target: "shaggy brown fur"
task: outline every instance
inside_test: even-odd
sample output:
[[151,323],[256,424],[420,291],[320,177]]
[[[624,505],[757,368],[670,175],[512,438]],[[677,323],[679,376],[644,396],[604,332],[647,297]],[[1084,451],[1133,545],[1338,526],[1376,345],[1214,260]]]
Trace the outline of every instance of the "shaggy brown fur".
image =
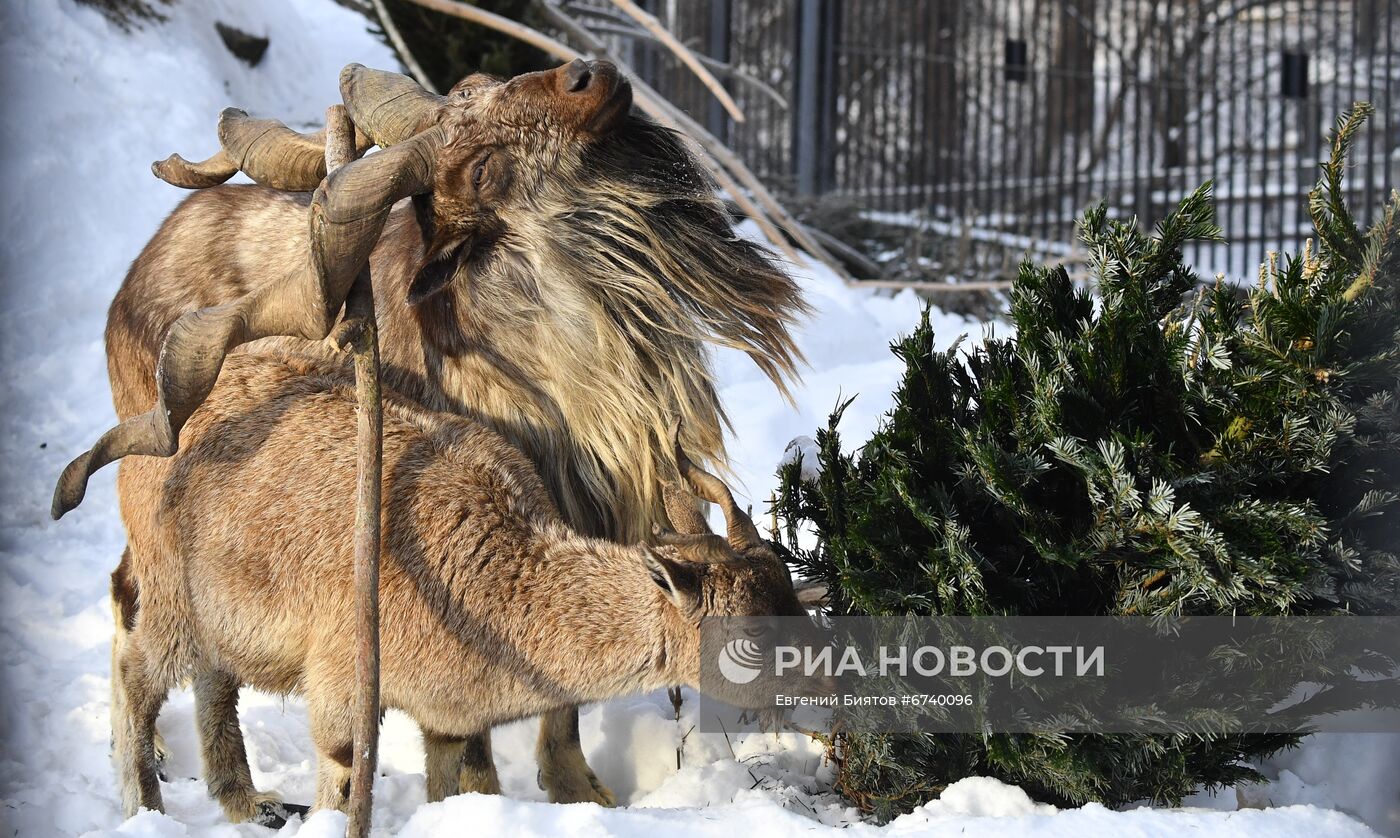
[[[449,135],[432,194],[397,206],[371,258],[386,387],[428,408],[469,416],[503,434],[532,460],[565,521],[581,532],[625,542],[641,541],[665,515],[658,485],[675,474],[665,428],[678,416],[686,433],[681,444],[699,461],[724,467],[723,418],[704,342],[733,346],[747,352],[782,391],[800,358],[787,329],[804,308],[795,284],[757,246],[737,236],[707,177],[676,135],[636,114],[613,113],[626,96],[605,102],[601,122],[564,114],[525,76],[506,82],[478,75],[459,83],[441,121]],[[187,311],[232,300],[260,283],[280,281],[307,264],[307,196],[250,186],[224,186],[195,193],[175,211],[137,259],[110,309],[106,338],[116,413],[124,419],[150,409],[159,343],[174,318]],[[581,757],[573,714],[542,726],[541,779],[552,800],[613,802]],[[289,494],[316,490],[302,479]]]
[[[193,677],[208,786],[233,818],[247,818],[263,796],[253,789],[236,723],[227,725],[240,682],[271,692],[305,694],[318,758],[317,807],[343,807],[349,767],[354,679],[354,591],[349,574],[356,475],[354,382],[337,368],[302,358],[241,354],[229,358],[216,390],[185,426],[182,450],[172,458],[137,457],[122,461],[117,489],[131,545],[127,582],[137,593],[119,607],[135,609],[133,628],[116,648],[113,693],[115,751],[126,814],[162,805],[153,752],[154,719],[170,687]],[[693,546],[626,546],[580,535],[564,524],[545,486],[521,452],[482,424],[446,414],[433,414],[391,395],[384,415],[384,522],[381,580],[382,702],[411,714],[426,732],[432,798],[452,791],[463,739],[498,724],[556,709],[676,684],[699,687],[699,619],[708,615],[802,615],[786,569],[765,546],[730,548],[714,537]],[[473,763],[482,771],[490,753],[477,753]]]

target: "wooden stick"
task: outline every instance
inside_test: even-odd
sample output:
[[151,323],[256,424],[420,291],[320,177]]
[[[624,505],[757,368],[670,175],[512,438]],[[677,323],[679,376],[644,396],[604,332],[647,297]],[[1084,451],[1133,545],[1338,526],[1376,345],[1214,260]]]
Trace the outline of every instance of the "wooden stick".
[[[353,752],[346,838],[367,838],[372,820],[373,783],[377,765],[380,705],[379,612],[379,569],[381,530],[382,450],[382,401],[379,354],[371,277],[367,265],[353,283],[345,303],[345,316],[331,337],[342,348],[349,346],[353,356],[357,410],[357,478],[353,570],[357,610],[355,629],[355,668],[357,683],[353,709]],[[326,155],[328,175],[355,157],[354,129],[344,105],[335,105],[327,110]]]
[[664,45],[684,64],[689,68],[712,93],[736,122],[742,123],[746,120],[742,111],[723,86],[696,58],[693,52],[682,44],[671,32],[660,24],[654,16],[639,7],[631,0],[610,0],[614,5],[648,31]]
[[380,362],[372,292],[367,269],[347,300],[347,316],[360,326],[350,330],[349,338],[354,360],[357,407],[357,493],[355,523],[354,577],[357,603],[356,638],[356,689],[354,706],[353,757],[346,838],[366,838],[370,828],[374,777],[377,765],[380,705],[379,612],[379,562],[381,529],[382,447],[382,404],[379,374]]
[[371,0],[375,12],[384,31],[404,65],[414,79],[426,90],[433,93],[438,92],[426,73],[418,63],[389,14],[382,0]]
[[[731,79],[747,84],[767,97],[783,110],[789,110],[789,104],[785,97],[775,89],[756,77],[737,68],[730,64],[696,53],[696,59],[718,77]],[[594,23],[586,25],[591,31],[658,43],[659,40],[647,32],[628,26],[621,26],[604,23]],[[579,7],[578,12],[598,10],[585,7]]]

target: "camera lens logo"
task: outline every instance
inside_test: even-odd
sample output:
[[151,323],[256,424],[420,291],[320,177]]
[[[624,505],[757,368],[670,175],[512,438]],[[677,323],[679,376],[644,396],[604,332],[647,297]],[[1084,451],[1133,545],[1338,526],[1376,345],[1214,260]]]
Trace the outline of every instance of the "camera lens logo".
[[748,638],[739,638],[728,641],[721,649],[718,656],[718,666],[722,675],[731,682],[742,685],[753,681],[761,672],[762,655],[758,644]]

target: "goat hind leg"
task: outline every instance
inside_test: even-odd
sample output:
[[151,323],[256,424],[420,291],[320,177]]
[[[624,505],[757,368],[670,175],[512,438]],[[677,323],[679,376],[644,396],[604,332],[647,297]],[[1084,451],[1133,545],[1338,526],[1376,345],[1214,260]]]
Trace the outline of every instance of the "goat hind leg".
[[[120,687],[118,662],[130,632],[134,627],[139,608],[138,589],[131,575],[131,551],[129,545],[124,550],[116,570],[111,574],[110,598],[113,611],[114,633],[111,660],[112,703],[111,708],[113,737],[117,728],[117,719],[123,711],[124,691]],[[168,781],[165,769],[171,752],[157,728],[153,737],[156,770],[159,780]]]
[[115,660],[114,691],[121,690],[121,697],[113,701],[113,755],[121,788],[124,817],[132,817],[142,808],[164,812],[155,756],[155,721],[168,690],[153,682],[146,670],[144,658],[136,644],[129,642],[123,644]]
[[237,710],[239,683],[235,677],[225,672],[211,670],[198,674],[194,680],[196,720],[200,738],[205,778],[211,797],[218,801],[231,822],[251,821],[267,826],[280,827],[295,808],[287,809],[276,793],[259,793],[253,784]]
[[[354,754],[353,735],[353,700],[349,693],[341,694],[340,690],[321,690],[313,687],[307,691],[307,699],[311,734],[317,753],[317,788],[314,809],[329,809],[347,811]],[[332,684],[346,684],[345,679],[333,679]]]

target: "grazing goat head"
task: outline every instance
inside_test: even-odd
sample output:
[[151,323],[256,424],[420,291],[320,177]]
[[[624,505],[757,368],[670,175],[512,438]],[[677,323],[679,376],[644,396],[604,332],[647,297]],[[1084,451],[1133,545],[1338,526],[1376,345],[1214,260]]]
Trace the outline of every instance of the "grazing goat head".
[[804,617],[807,611],[798,600],[788,568],[759,533],[759,529],[739,505],[724,481],[693,463],[679,444],[679,428],[674,428],[671,434],[680,475],[695,496],[720,508],[727,532],[722,536],[713,533],[688,492],[674,484],[666,484],[662,492],[673,530],[655,526],[651,533],[656,545],[647,561],[653,578],[679,610],[690,616],[734,616],[738,614],[768,614],[775,617]]
[[759,533],[750,516],[739,507],[728,487],[717,477],[692,463],[679,444],[679,433],[673,433],[675,455],[682,479],[697,497],[718,506],[726,521],[726,536],[713,535],[698,507],[674,483],[664,486],[667,514],[675,530],[656,527],[648,564],[654,580],[683,614],[690,617],[747,615],[804,616],[808,613],[799,601],[788,569]]

